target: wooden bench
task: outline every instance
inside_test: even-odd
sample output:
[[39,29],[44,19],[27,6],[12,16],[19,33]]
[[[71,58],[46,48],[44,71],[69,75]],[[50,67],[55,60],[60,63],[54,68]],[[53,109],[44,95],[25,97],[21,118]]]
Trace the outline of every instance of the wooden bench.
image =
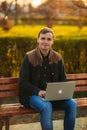
[[[9,120],[12,116],[24,114],[29,114],[36,113],[38,112],[34,110],[29,108],[29,109],[24,108],[21,104],[20,106],[20,103],[19,103],[3,104],[3,99],[7,98],[18,97],[18,78],[10,77],[6,77],[8,78],[0,78],[0,130],[2,130],[3,125],[5,125],[5,130],[9,130]],[[69,81],[74,80],[76,81],[75,92],[87,92],[87,73],[82,73],[84,74],[67,74],[67,78]],[[77,103],[79,109],[80,108],[87,108],[87,95],[84,97],[80,97],[75,99]]]

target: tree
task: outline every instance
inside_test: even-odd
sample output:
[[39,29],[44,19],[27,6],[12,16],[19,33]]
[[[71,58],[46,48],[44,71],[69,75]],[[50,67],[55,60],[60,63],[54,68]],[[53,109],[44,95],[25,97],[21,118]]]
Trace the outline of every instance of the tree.
[[10,4],[9,6],[6,1],[4,1],[1,3],[1,7],[3,14],[3,16],[0,21],[0,25],[3,29],[8,31],[12,26],[12,24],[8,19],[8,14],[10,10],[11,4],[12,6],[13,0]]
[[87,9],[87,0],[72,0],[73,3],[80,8],[82,8]]
[[83,20],[82,19],[83,13],[82,9],[87,9],[87,0],[72,0],[72,1],[79,9],[79,14],[80,18],[79,16],[78,27],[81,29],[83,26]]
[[[52,27],[53,26],[52,19],[55,18],[56,18],[56,16],[58,13],[58,8],[61,3],[62,2],[57,0],[55,1],[49,0],[39,6],[38,7],[36,10],[36,12],[44,16],[46,23],[46,24],[48,27]],[[57,7],[56,9],[56,5],[58,5]]]
[[4,0],[1,4],[2,11],[5,13],[7,12],[8,6],[7,2],[5,1]]
[[87,16],[87,14],[85,10],[81,8],[79,8],[74,4],[72,0],[57,0],[51,1],[53,0],[49,0],[47,1],[41,5],[37,8],[37,12],[44,16],[48,24],[45,25],[50,26],[50,23],[49,23],[51,20],[51,26],[53,25],[52,20],[53,19],[58,19],[56,20],[61,19],[63,19],[67,17],[75,17],[73,18],[78,17],[79,19],[77,20],[77,24],[80,29],[82,26],[83,21],[82,18]]

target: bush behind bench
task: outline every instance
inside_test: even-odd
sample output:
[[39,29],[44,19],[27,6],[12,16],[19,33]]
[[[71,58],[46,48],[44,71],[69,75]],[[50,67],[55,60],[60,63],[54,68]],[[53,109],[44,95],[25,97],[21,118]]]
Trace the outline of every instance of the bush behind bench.
[[[17,76],[19,75],[20,66],[23,59],[25,53],[30,50],[36,47],[37,45],[36,39],[31,37],[0,37],[0,77],[4,77]],[[87,71],[87,37],[71,37],[58,36],[55,40],[55,45],[54,43],[53,48],[63,56],[65,64],[66,72],[67,73],[86,73]]]

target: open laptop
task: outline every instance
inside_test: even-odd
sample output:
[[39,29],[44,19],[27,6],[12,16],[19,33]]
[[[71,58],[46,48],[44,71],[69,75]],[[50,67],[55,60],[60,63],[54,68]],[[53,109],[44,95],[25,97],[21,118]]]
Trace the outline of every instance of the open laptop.
[[69,99],[73,97],[74,90],[76,82],[77,81],[67,81],[65,82],[59,82],[49,83],[47,84],[46,93],[45,99],[48,100],[52,101],[55,100],[62,100]]

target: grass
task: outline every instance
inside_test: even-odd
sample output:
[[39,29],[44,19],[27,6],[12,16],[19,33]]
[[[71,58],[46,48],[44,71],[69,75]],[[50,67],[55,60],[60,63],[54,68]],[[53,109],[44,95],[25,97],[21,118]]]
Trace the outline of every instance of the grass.
[[[13,37],[19,37],[17,36],[22,37],[35,37],[36,38],[39,31],[42,27],[45,27],[41,25],[34,25],[36,26],[32,25],[34,26],[26,25],[17,25],[19,26],[14,26],[8,31],[4,31],[1,27],[0,30],[0,37],[10,37],[8,36]],[[55,37],[64,36],[70,36],[68,37],[76,36],[81,37],[79,36],[83,37],[81,36],[87,36],[87,26],[85,26],[81,29],[80,29],[76,26],[72,26],[64,25],[66,26],[62,25],[56,25],[52,28],[54,31]]]

